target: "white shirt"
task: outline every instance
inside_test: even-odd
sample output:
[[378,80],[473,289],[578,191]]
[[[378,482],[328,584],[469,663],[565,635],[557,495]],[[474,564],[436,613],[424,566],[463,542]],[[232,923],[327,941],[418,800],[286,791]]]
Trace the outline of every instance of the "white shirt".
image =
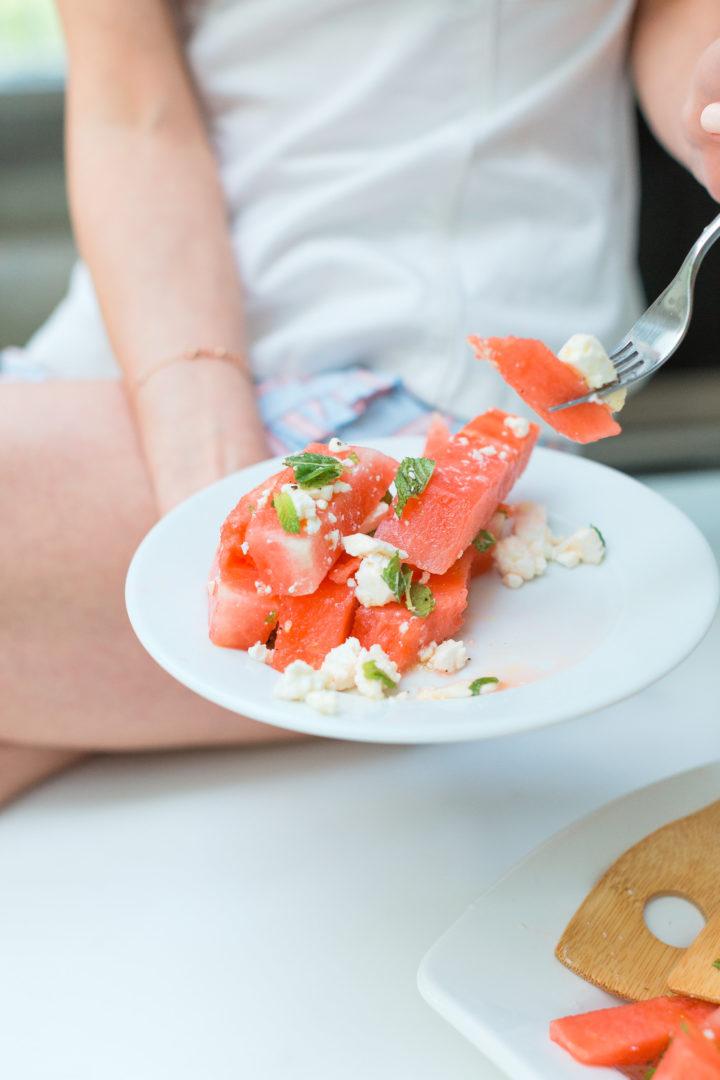
[[[466,343],[467,334],[537,336],[556,349],[575,331],[593,333],[609,345],[631,323],[640,303],[634,268],[636,194],[632,103],[625,58],[633,0],[218,0],[202,6],[188,45],[189,58],[211,125],[244,291],[252,363],[258,376],[307,373],[357,362],[400,374],[410,389],[432,404],[464,416],[503,402],[507,393],[494,372],[474,359]],[[76,273],[75,315],[96,305],[86,273]]]

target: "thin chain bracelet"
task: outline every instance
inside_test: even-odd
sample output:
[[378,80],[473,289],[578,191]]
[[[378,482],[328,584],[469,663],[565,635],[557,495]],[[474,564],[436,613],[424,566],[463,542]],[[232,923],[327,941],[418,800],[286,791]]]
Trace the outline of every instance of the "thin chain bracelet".
[[252,376],[246,361],[241,354],[233,353],[223,347],[214,347],[210,348],[199,348],[175,355],[164,360],[132,380],[131,387],[135,394],[155,373],[173,364],[181,361],[212,360],[220,360],[230,363],[237,368],[252,381]]

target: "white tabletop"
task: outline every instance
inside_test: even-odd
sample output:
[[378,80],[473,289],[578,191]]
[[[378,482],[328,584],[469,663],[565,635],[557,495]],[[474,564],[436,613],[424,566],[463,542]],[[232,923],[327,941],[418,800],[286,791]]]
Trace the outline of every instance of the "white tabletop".
[[[392,747],[317,741],[276,748],[95,759],[24,798],[0,816],[0,1019],[0,1075],[11,1080],[416,1080],[497,1080],[503,1075],[425,1005],[414,985],[418,963],[429,946],[486,886],[547,836],[606,801],[658,778],[720,758],[720,708],[717,694],[720,619],[704,641],[676,671],[634,699],[572,723],[509,738],[465,744]],[[652,485],[678,504],[698,523],[720,556],[720,471],[652,479]]]

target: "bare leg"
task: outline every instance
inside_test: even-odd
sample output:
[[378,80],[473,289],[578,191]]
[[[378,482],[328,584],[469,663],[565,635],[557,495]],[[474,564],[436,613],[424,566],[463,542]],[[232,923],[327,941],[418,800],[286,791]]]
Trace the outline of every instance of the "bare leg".
[[116,750],[259,742],[288,737],[290,733],[245,719],[208,703],[177,684],[150,659],[134,637],[123,606],[124,575],[135,548],[155,519],[150,488],[123,388],[112,382],[56,383],[0,385],[0,607],[0,743],[49,748]]
[[0,745],[0,806],[5,805],[22,792],[70,766],[85,756],[82,752],[67,750],[62,751],[43,748],[32,748],[7,745]]

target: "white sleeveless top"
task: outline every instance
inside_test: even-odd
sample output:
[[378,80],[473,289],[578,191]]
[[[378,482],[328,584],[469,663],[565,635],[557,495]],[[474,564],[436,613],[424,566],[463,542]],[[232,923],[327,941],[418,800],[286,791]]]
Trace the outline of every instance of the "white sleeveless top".
[[[467,334],[537,336],[556,349],[572,332],[591,332],[609,345],[632,322],[640,301],[634,266],[636,195],[632,98],[625,64],[632,0],[216,0],[202,6],[188,44],[189,60],[211,125],[244,292],[252,363],[257,375],[305,374],[358,362],[398,373],[420,398],[462,416],[500,402],[496,375],[471,357]],[[67,304],[79,314],[96,306],[87,274],[79,269]]]

